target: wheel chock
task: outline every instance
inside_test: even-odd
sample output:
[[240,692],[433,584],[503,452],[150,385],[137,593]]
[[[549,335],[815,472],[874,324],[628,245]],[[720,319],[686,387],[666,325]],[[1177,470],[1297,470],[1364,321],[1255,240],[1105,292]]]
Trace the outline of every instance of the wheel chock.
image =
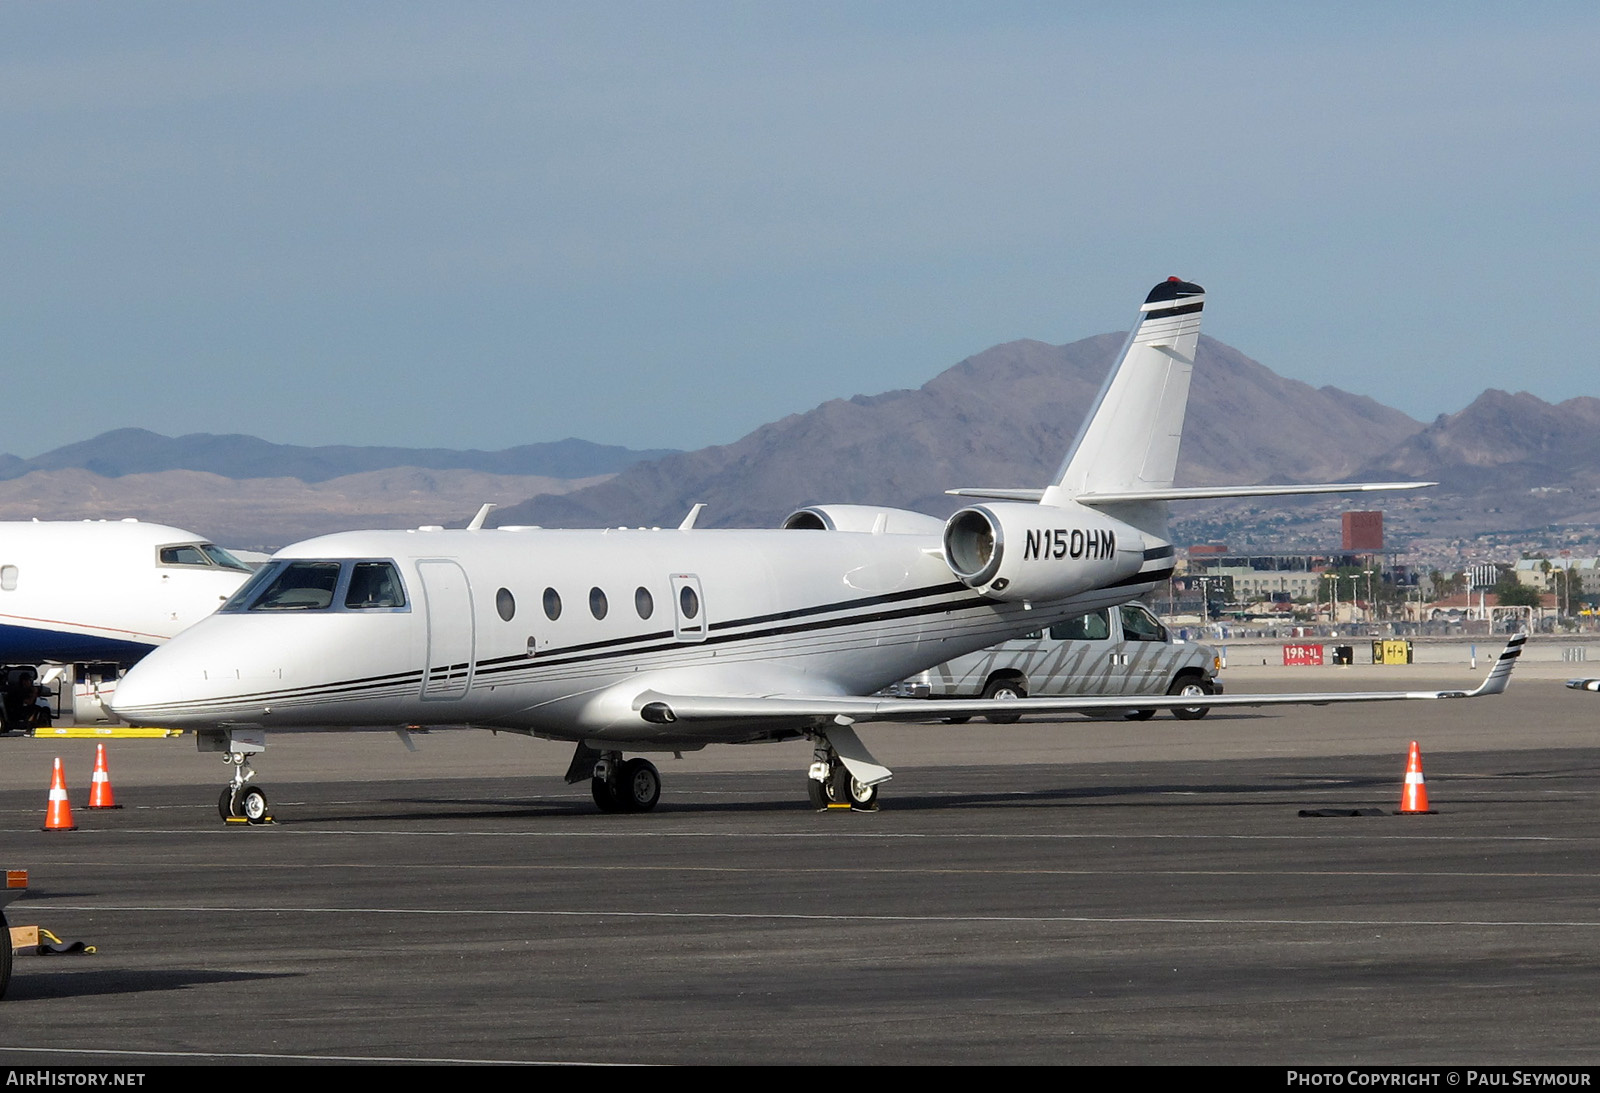
[[35,925],[14,927],[9,928],[11,948],[16,952],[31,948],[38,955],[92,954],[96,952],[96,948],[81,941],[65,942],[50,931]]
[[257,826],[268,825],[276,825],[276,820],[272,815],[268,814],[263,816],[258,820],[253,820],[243,816],[229,816],[223,821],[229,825],[253,825]]

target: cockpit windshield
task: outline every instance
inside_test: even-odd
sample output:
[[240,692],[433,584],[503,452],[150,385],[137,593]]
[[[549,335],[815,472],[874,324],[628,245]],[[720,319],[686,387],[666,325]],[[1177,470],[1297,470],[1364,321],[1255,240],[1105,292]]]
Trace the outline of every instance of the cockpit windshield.
[[283,559],[268,563],[220,608],[222,613],[269,612],[407,610],[407,600],[397,567],[391,561]]
[[225,550],[210,543],[187,543],[158,547],[158,564],[165,566],[175,566],[217,568],[249,573],[252,569]]

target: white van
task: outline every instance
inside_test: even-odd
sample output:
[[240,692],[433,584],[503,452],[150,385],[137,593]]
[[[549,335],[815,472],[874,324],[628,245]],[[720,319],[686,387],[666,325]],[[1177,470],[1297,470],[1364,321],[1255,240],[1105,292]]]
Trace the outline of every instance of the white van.
[[[1023,697],[1030,695],[1105,695],[1222,694],[1223,686],[1217,675],[1222,665],[1218,652],[1207,644],[1172,639],[1167,630],[1142,604],[1132,603],[1088,613],[1052,626],[1047,634],[1038,632],[942,663],[901,683],[895,690],[899,694],[928,698]],[[1209,706],[1173,708],[1174,716],[1185,720],[1205,717]],[[1125,715],[1142,721],[1155,715],[1154,709],[1136,709]],[[994,723],[1013,723],[1020,715],[988,715]]]

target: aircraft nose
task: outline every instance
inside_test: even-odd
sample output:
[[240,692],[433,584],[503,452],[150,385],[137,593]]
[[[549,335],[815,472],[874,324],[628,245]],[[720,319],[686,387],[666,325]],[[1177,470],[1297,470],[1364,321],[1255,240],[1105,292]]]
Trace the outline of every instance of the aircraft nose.
[[161,673],[148,667],[149,656],[119,680],[112,696],[111,707],[114,713],[123,720],[136,725],[144,719],[146,710],[166,703],[171,692]]
[[133,725],[170,725],[190,719],[183,717],[185,702],[193,697],[193,688],[183,685],[185,674],[198,679],[198,672],[185,673],[184,666],[187,659],[169,646],[153,651],[132,668],[118,683],[111,699],[111,709],[119,718]]

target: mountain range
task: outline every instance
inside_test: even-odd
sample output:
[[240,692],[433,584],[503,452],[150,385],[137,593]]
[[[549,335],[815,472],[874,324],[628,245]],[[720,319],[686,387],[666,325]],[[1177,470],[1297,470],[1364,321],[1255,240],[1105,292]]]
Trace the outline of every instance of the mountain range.
[[19,478],[31,472],[79,468],[107,478],[175,470],[201,471],[233,479],[292,478],[312,484],[348,475],[407,466],[427,470],[467,470],[499,475],[532,476],[569,479],[612,474],[636,462],[671,455],[671,450],[635,450],[574,439],[525,445],[497,451],[340,446],[312,447],[278,444],[244,434],[190,434],[174,438],[138,428],[123,428],[44,453],[32,460],[0,454],[0,481]]
[[[1122,344],[1123,334],[1106,334],[1059,346],[1024,340],[999,345],[954,365],[919,388],[834,400],[759,428],[731,444],[685,452],[635,451],[572,440],[493,451],[276,445],[254,437],[200,434],[174,438],[126,428],[28,460],[0,455],[0,519],[138,516],[195,528],[231,545],[273,547],[316,533],[354,527],[464,522],[483,500],[503,504],[490,523],[554,526],[673,525],[696,501],[708,504],[701,526],[772,526],[799,505],[826,501],[892,505],[945,515],[958,505],[941,491],[954,486],[1038,486],[1051,478]],[[1424,424],[1367,396],[1287,379],[1219,341],[1201,337],[1179,465],[1180,485],[1413,478],[1440,482],[1435,490],[1361,501],[1360,507],[1384,507],[1391,531],[1446,537],[1517,528],[1600,524],[1600,398],[1579,398],[1553,405],[1528,394],[1487,390],[1465,409]],[[1304,524],[1325,542],[1328,523],[1353,500],[1336,498],[1209,503],[1179,509],[1174,530],[1193,539],[1272,533]]]
[[[631,466],[604,483],[557,497],[539,497],[497,515],[501,522],[565,526],[676,523],[693,502],[706,502],[705,526],[772,526],[799,505],[826,501],[893,505],[944,515],[960,505],[942,492],[952,487],[1042,486],[1054,474],[1125,338],[1109,333],[1059,347],[1029,340],[1002,344],[965,360],[917,389],[832,401],[757,429],[733,444],[677,454]],[[1365,397],[1285,379],[1215,339],[1201,337],[1179,465],[1182,485],[1343,479],[1371,452],[1388,450],[1423,428],[1418,421]]]

